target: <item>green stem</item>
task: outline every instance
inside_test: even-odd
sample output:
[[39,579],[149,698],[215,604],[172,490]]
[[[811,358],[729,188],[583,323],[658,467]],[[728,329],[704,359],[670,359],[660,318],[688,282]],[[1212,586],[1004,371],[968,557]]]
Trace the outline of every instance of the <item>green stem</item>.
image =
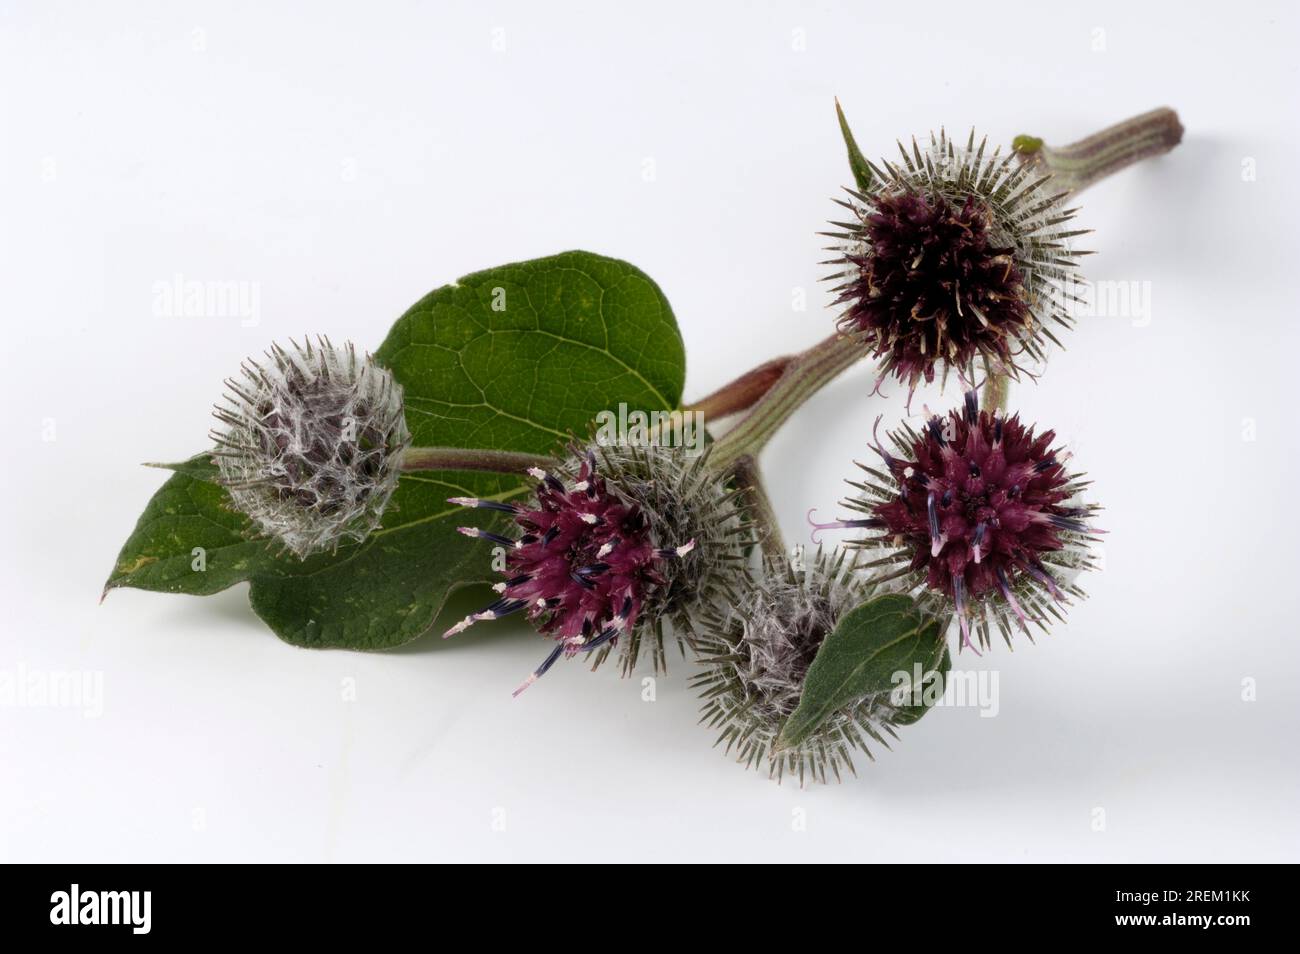
[[759,534],[758,541],[765,555],[774,561],[785,557],[786,549],[784,540],[774,508],[762,480],[757,462],[752,455],[743,455],[732,465],[732,472],[738,486],[744,488],[745,493],[743,498]]
[[402,454],[401,471],[482,471],[507,474],[521,474],[534,467],[544,469],[554,466],[555,460],[547,456],[496,450],[435,447],[409,447]]
[[739,423],[715,443],[709,458],[709,466],[716,469],[731,468],[743,455],[756,456],[780,427],[798,408],[823,387],[863,356],[864,352],[861,342],[834,334],[822,342],[790,359],[779,378],[752,406]]
[[701,411],[705,418],[722,418],[747,409],[763,396],[782,375],[789,364],[796,356],[783,356],[771,360],[752,369],[706,397],[683,407],[684,412]]
[[1059,148],[1047,147],[1041,138],[1025,135],[1017,136],[1011,146],[1023,162],[1037,166],[1054,175],[1053,184],[1071,193],[1077,193],[1092,184],[1140,160],[1169,152],[1181,141],[1184,130],[1175,111],[1162,107],[1114,125],[1075,143]]

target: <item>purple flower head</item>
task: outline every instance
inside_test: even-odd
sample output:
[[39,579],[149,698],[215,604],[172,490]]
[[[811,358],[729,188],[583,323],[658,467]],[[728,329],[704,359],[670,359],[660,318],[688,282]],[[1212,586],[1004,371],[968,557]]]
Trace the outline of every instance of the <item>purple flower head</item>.
[[835,304],[847,306],[838,323],[842,333],[857,335],[882,364],[882,370],[914,385],[921,379],[933,381],[937,362],[966,369],[976,356],[988,356],[1001,367],[1011,367],[1020,338],[1030,332],[1034,321],[1023,276],[1014,258],[1014,246],[997,244],[989,208],[972,196],[953,203],[943,196],[904,192],[870,197],[868,213],[861,223],[862,246],[847,251],[844,259],[858,269],[857,277],[845,286]]
[[882,548],[890,552],[872,565],[893,568],[886,576],[938,597],[958,618],[964,645],[974,649],[969,632],[976,628],[983,646],[989,643],[989,621],[996,623],[1009,643],[1011,618],[1024,630],[1031,619],[1041,624],[1045,614],[1059,615],[1054,604],[1065,601],[1067,592],[1081,595],[1065,578],[1088,563],[1087,547],[1098,532],[1088,524],[1097,507],[1078,503],[1082,476],[1065,470],[1069,455],[1053,447],[1054,431],[1037,432],[1018,418],[980,410],[973,390],[962,409],[931,417],[920,434],[909,427],[891,437],[899,453],[895,455],[876,443],[885,470],[865,468],[872,481],[861,485],[865,496],[845,503],[868,517],[818,525],[872,529],[880,534],[857,542],[857,546]]
[[662,621],[688,632],[697,604],[721,598],[741,571],[737,557],[744,551],[739,513],[721,481],[700,471],[699,461],[684,462],[675,451],[659,448],[591,448],[562,463],[554,472],[530,470],[537,482],[532,503],[522,504],[454,497],[452,503],[506,513],[519,534],[518,538],[475,527],[458,528],[463,534],[493,542],[505,549],[505,580],[494,585],[500,599],[453,626],[445,635],[457,635],[476,622],[523,611],[538,630],[558,642],[539,668],[516,690],[516,695],[543,675],[563,655],[589,654],[623,641],[624,670],[630,672],[647,630],[651,634],[657,663],[662,666]]
[[1002,373],[1015,376],[1021,354],[1041,361],[1046,341],[1056,341],[1050,325],[1068,327],[1069,285],[1077,281],[1075,258],[1083,253],[1069,250],[1069,239],[1085,233],[1065,227],[1076,211],[1060,205],[1065,194],[1051,188],[1050,176],[1038,176],[1027,166],[975,144],[973,131],[965,148],[958,147],[941,132],[924,153],[914,140],[910,153],[900,145],[902,164],[883,161],[866,192],[849,191],[852,201],[840,201],[853,215],[853,221],[832,223],[841,231],[826,233],[839,240],[835,290],[841,332],[856,337],[882,363],[879,383],[892,374],[913,390],[921,381],[932,382],[938,370],[954,369],[970,378],[976,357]]

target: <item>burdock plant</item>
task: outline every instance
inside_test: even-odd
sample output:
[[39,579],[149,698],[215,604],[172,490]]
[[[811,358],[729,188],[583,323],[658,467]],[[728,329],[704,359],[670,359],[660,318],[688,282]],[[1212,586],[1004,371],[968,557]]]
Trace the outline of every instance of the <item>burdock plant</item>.
[[[651,278],[626,262],[573,251],[476,273],[434,290],[404,313],[372,358],[322,340],[272,350],[230,381],[211,450],[175,465],[120,553],[107,585],[204,594],[247,580],[253,606],[281,637],[298,645],[383,650],[427,632],[457,586],[490,582],[495,597],[446,631],[462,635],[477,623],[517,614],[553,643],[516,695],[565,656],[619,660],[625,675],[647,658],[661,671],[672,642],[699,654],[706,715],[731,753],[773,775],[826,780],[851,767],[851,755],[921,717],[934,700],[895,697],[899,672],[943,679],[952,642],[977,651],[1062,615],[1079,571],[1090,566],[1096,508],[1054,435],[1005,412],[1010,381],[1041,374],[1050,350],[1064,341],[1080,276],[1076,195],[1135,160],[1168,152],[1183,136],[1176,114],[1162,108],[1061,148],[1021,135],[1007,153],[972,132],[955,140],[944,131],[899,145],[898,158],[867,161],[839,111],[853,181],[833,228],[833,307],[825,339],[796,354],[770,359],[699,401],[684,404],[685,347],[667,299]],[[846,518],[815,526],[868,531],[844,550],[800,566],[783,542],[758,464],[765,445],[807,400],[854,363],[868,358],[907,390],[956,377],[968,393],[962,407],[880,440]],[[657,441],[594,443],[581,439],[602,413],[623,406],[702,415],[710,430],[704,456]]]

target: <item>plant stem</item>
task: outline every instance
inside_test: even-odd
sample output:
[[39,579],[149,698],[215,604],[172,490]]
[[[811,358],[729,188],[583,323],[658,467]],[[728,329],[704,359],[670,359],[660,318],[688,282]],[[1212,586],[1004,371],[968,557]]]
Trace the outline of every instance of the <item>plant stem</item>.
[[984,409],[993,412],[999,411],[1006,412],[1008,405],[1010,379],[1008,375],[994,370],[986,359],[985,364],[986,380],[983,391],[982,402]]
[[709,466],[716,469],[731,468],[743,455],[756,456],[785,421],[809,398],[865,354],[861,342],[834,334],[815,346],[795,356],[786,363],[781,375],[753,405],[739,423],[715,443],[709,459]]
[[1175,111],[1162,107],[1116,124],[1075,143],[1059,148],[1047,147],[1041,138],[1026,135],[1016,136],[1012,147],[1022,161],[1039,167],[1053,175],[1053,184],[1071,193],[1078,193],[1088,186],[1140,160],[1169,152],[1181,141],[1184,130]]
[[409,447],[402,453],[401,470],[405,472],[438,470],[455,471],[482,471],[507,474],[521,474],[534,467],[545,469],[554,465],[555,460],[547,456],[497,450],[432,447]]
[[722,418],[747,409],[763,396],[782,375],[786,367],[796,356],[787,355],[773,359],[752,369],[706,397],[683,407],[683,412],[700,411],[707,418]]
[[770,498],[762,481],[757,462],[753,456],[745,454],[738,458],[732,466],[732,472],[738,486],[745,489],[744,500],[759,533],[758,542],[767,556],[774,560],[785,557],[786,551],[784,539]]

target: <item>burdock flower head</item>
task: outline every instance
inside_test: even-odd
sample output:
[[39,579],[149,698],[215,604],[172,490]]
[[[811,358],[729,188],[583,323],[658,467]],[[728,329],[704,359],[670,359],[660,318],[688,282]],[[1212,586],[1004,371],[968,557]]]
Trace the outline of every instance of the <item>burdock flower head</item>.
[[819,553],[804,569],[794,570],[787,564],[766,564],[760,577],[737,601],[715,611],[706,632],[696,642],[703,668],[691,681],[703,700],[701,723],[722,728],[717,742],[748,767],[766,768],[770,777],[796,776],[826,782],[829,773],[840,779],[842,767],[854,772],[851,754],[855,748],[869,755],[868,738],[887,746],[883,733],[893,736],[892,722],[896,713],[886,692],[864,697],[828,716],[809,738],[795,748],[773,750],[784,723],[799,704],[807,672],[827,636],[834,630],[841,617],[867,600],[872,588],[862,575],[855,573],[842,554],[832,559]]
[[970,632],[975,631],[981,646],[989,646],[991,623],[1009,644],[1014,624],[1028,633],[1029,620],[1043,628],[1047,614],[1062,618],[1057,608],[1069,595],[1084,595],[1071,581],[1082,568],[1090,568],[1089,545],[1098,532],[1088,524],[1097,507],[1079,500],[1086,483],[1081,474],[1066,472],[1069,455],[1053,447],[1055,433],[1049,430],[1038,434],[1018,418],[979,410],[976,394],[971,391],[962,409],[931,417],[920,434],[908,426],[890,436],[898,456],[876,442],[873,448],[883,460],[884,471],[861,465],[869,479],[856,485],[863,495],[845,505],[867,515],[863,518],[812,525],[816,528],[867,528],[880,533],[855,542],[855,546],[884,550],[882,557],[866,565],[880,573],[877,582],[893,581],[936,616],[946,608],[957,615],[964,645],[975,649]]
[[933,382],[936,368],[953,369],[973,380],[972,363],[978,356],[993,370],[1015,377],[1023,354],[1041,361],[1046,340],[1057,341],[1050,326],[1071,324],[1065,306],[1077,281],[1076,262],[1068,241],[1083,232],[1067,228],[1076,211],[1060,204],[1067,193],[1053,187],[1052,177],[995,150],[987,157],[985,140],[976,145],[973,131],[963,149],[941,132],[924,152],[913,139],[910,152],[900,144],[901,165],[882,160],[883,170],[867,161],[849,201],[837,200],[853,214],[852,222],[836,222],[839,258],[828,263],[840,268],[828,278],[838,280],[836,305],[845,306],[838,323],[842,333],[856,337],[881,363],[880,381],[892,374],[914,390],[920,381]]
[[644,646],[649,646],[657,668],[663,669],[665,628],[681,639],[690,637],[701,608],[732,598],[744,576],[748,527],[725,480],[704,467],[704,457],[688,457],[680,448],[596,444],[578,449],[551,471],[530,470],[537,483],[533,501],[527,504],[453,497],[453,504],[507,513],[521,535],[514,537],[476,527],[462,527],[459,532],[503,546],[506,579],[494,586],[501,598],[452,627],[446,635],[455,635],[476,622],[523,611],[536,626],[558,642],[537,670],[515,691],[516,695],[543,675],[562,656],[600,652],[597,663],[618,645],[625,673],[632,670]]
[[357,355],[351,343],[339,349],[323,338],[287,349],[273,344],[264,366],[250,359],[241,366],[242,377],[226,380],[228,392],[213,413],[225,427],[212,433],[220,483],[226,488],[235,507],[249,516],[257,528],[300,558],[337,547],[343,540],[363,540],[378,525],[399,478],[400,456],[410,440],[403,413],[402,390],[388,371]]

